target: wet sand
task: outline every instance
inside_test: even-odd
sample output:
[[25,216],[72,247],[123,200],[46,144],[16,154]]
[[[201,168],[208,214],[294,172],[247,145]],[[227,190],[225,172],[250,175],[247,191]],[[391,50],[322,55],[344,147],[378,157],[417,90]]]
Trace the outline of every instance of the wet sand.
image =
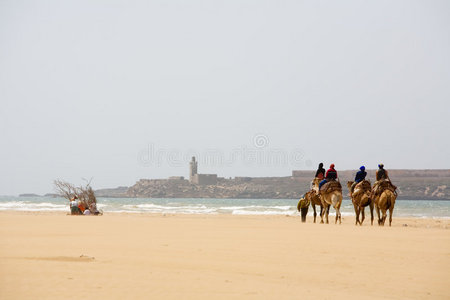
[[272,216],[191,215],[112,214],[99,217],[89,216],[69,216],[63,213],[0,212],[0,299],[250,299],[425,299],[450,299],[450,220],[422,219],[394,219],[392,227],[370,226],[367,218],[363,227],[354,226],[354,217],[345,217],[341,225],[313,224],[310,216],[305,223],[300,223],[300,217]]

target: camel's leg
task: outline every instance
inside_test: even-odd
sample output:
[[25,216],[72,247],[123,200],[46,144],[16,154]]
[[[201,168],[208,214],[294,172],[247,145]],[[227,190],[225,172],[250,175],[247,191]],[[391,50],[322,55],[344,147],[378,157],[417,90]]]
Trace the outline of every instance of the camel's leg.
[[358,206],[354,203],[353,202],[356,218],[355,225],[358,225],[359,221],[359,211]]
[[329,215],[330,205],[328,205],[326,211],[326,223],[329,224]]
[[386,209],[382,209],[382,226],[384,226],[387,216],[387,211]]
[[327,208],[323,207],[321,209],[321,215],[320,213],[321,217],[321,222],[319,223],[323,224],[324,222],[323,218],[326,211],[326,209]]
[[341,220],[340,205],[337,207],[337,210],[339,214],[339,223],[340,225],[342,221]]
[[360,216],[361,214],[361,208],[359,207],[357,207],[357,222],[360,226],[361,224]]
[[335,205],[334,208],[336,212],[335,217],[335,224],[337,224],[338,218],[338,209]]
[[335,224],[337,224],[338,218],[337,208],[335,208],[336,212],[335,219]]
[[369,206],[371,215],[371,225],[373,225],[374,217],[374,212],[373,214],[374,207],[373,202],[372,200]]
[[316,216],[317,216],[315,204],[312,203],[312,201],[311,201],[311,205],[313,209],[314,223],[316,223]]
[[389,226],[391,226],[392,220],[393,211],[394,207],[393,208],[392,204],[389,210],[390,214],[389,212]]
[[339,224],[341,224],[341,216],[340,209],[337,205],[335,208],[336,212],[336,216],[335,223],[336,225],[338,220],[339,220]]
[[365,209],[364,207],[360,207],[361,215],[362,213],[362,218],[360,222],[361,227],[363,222],[364,222],[365,216]]
[[382,225],[381,224],[380,209],[378,205],[376,207],[378,221],[378,225]]

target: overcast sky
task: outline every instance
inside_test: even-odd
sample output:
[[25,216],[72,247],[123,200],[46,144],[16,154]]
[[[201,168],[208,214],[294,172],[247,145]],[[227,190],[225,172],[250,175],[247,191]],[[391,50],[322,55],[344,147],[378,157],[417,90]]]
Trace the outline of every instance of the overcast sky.
[[92,178],[95,189],[130,184],[141,178],[164,178],[175,175],[188,177],[188,161],[194,153],[199,159],[199,173],[216,173],[220,176],[289,176],[293,169],[315,169],[319,162],[335,163],[337,170],[356,169],[363,164],[371,170],[383,161],[387,169],[450,168],[450,103],[450,1],[213,1],[10,1],[0,0],[0,159],[0,194],[39,193],[53,192],[52,181],[58,177],[79,184],[82,178]]

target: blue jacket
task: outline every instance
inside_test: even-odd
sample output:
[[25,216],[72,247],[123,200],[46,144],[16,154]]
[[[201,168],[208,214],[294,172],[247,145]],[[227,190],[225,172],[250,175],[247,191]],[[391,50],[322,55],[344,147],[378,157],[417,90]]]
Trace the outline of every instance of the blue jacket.
[[355,178],[355,182],[359,183],[360,182],[364,180],[367,174],[367,172],[363,171],[361,171],[361,170],[357,172]]

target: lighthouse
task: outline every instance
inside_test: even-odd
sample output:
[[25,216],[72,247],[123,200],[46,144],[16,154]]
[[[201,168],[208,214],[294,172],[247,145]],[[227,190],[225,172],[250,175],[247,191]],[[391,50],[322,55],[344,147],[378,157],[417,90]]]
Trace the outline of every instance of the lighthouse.
[[192,183],[194,183],[194,179],[196,174],[197,174],[197,170],[198,164],[195,157],[192,157],[190,164],[189,181]]

